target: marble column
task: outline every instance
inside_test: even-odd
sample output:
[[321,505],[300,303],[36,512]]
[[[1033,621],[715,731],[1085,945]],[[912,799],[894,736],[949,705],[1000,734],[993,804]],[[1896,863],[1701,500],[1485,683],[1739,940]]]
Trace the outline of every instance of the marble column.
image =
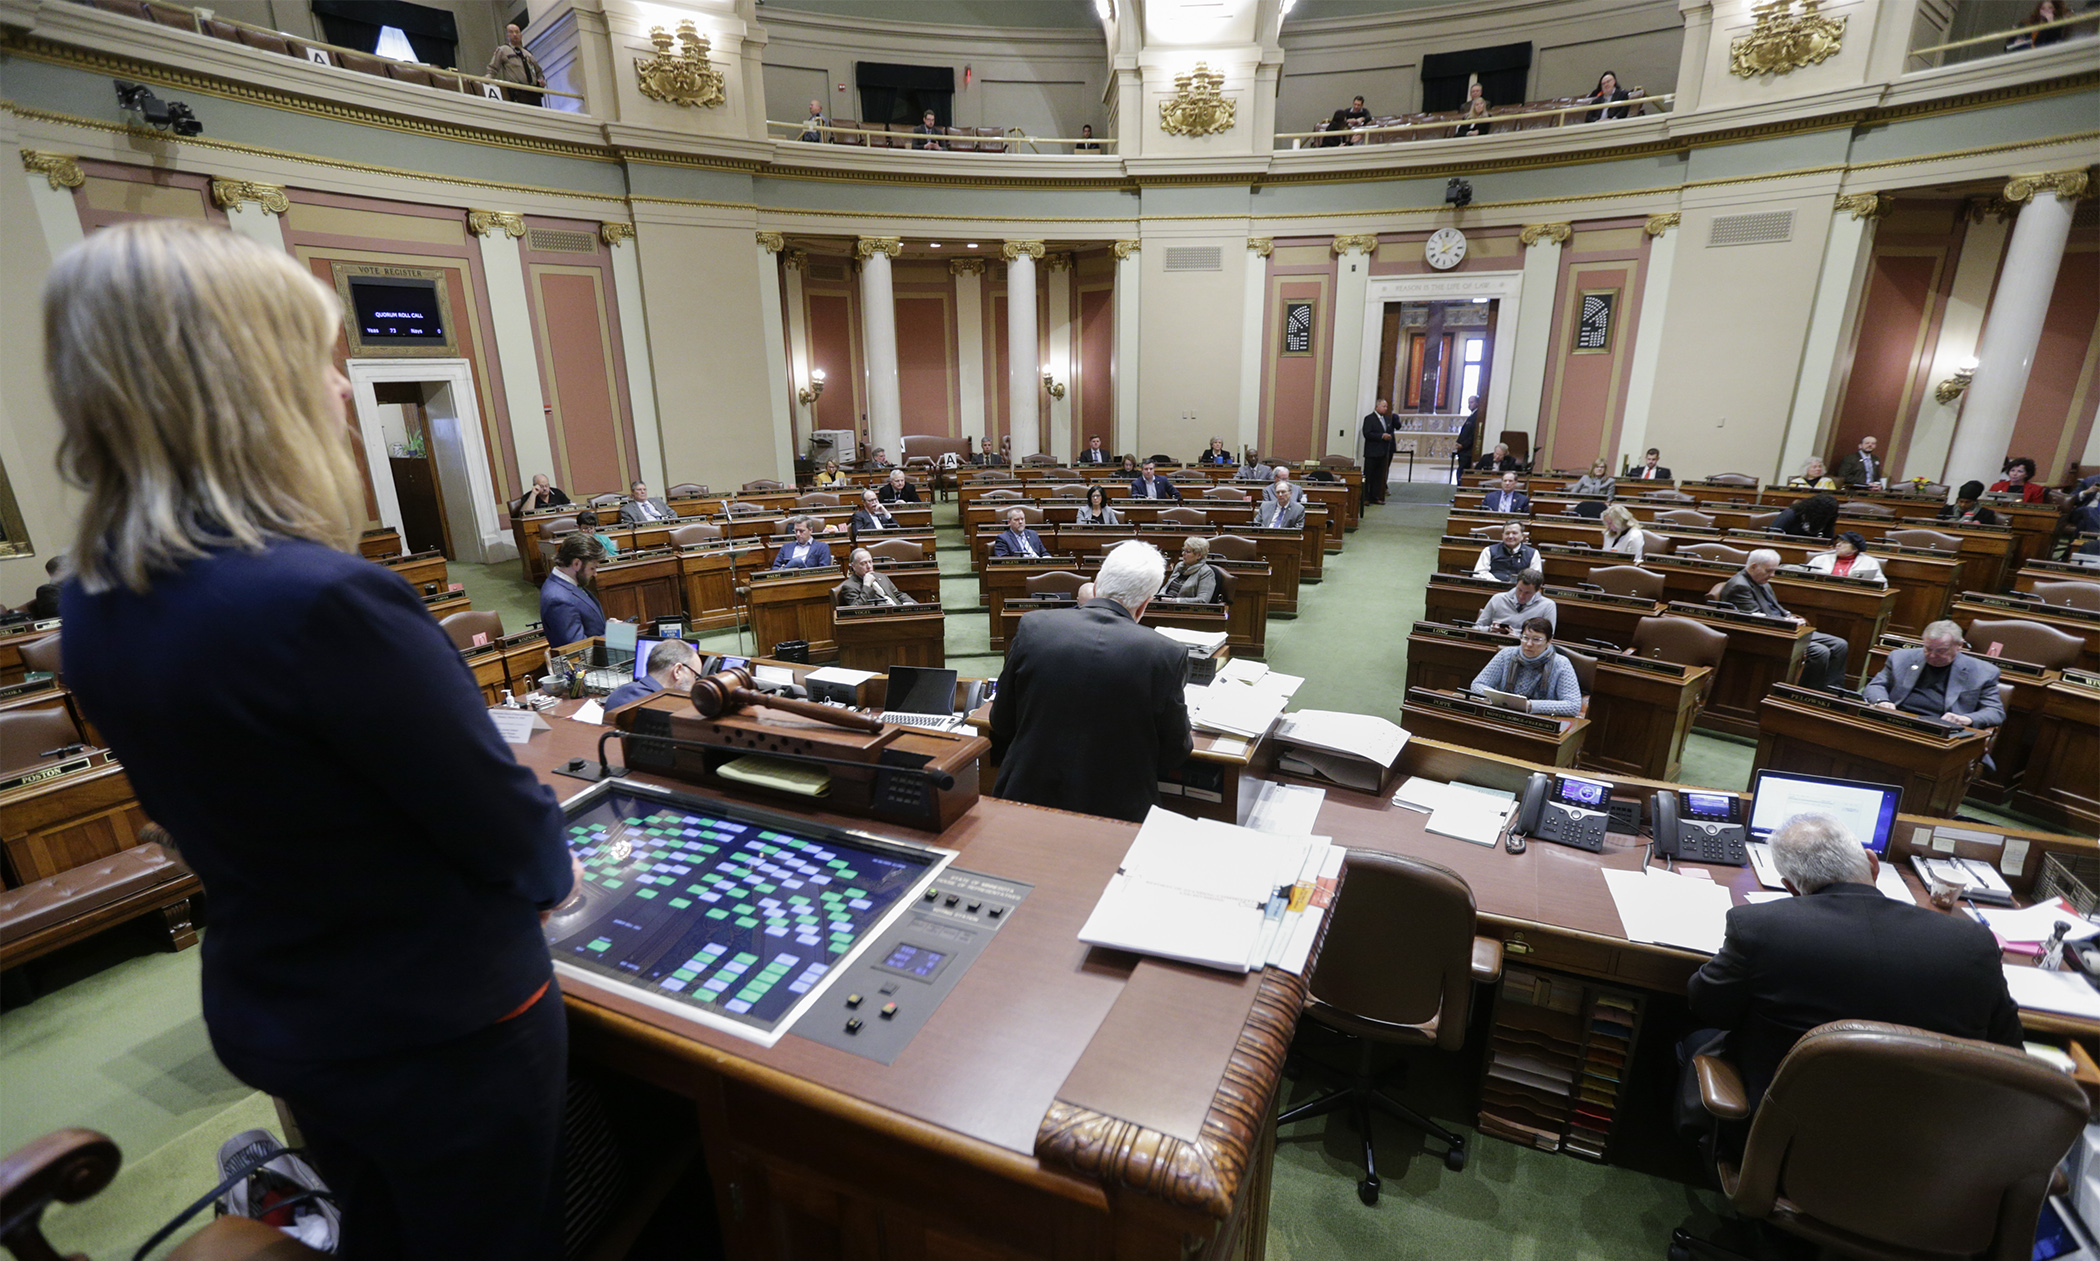
[[1035,261],[1045,255],[1043,241],[1006,241],[1001,252],[1008,265],[1008,392],[1011,447],[1010,458],[1016,462],[1041,450],[1040,400],[1043,395],[1038,341]]
[[981,256],[951,258],[948,268],[955,279],[957,354],[961,436],[971,439],[974,451],[990,429],[987,413],[987,398],[983,326],[983,281],[988,262]]
[[[783,311],[781,268],[776,256],[786,248],[781,234],[759,230],[755,235],[760,293],[761,331],[769,370],[764,374],[768,384],[769,419],[776,461],[773,477],[788,484],[794,483],[795,428],[794,424],[795,388],[787,331],[779,313]],[[650,485],[664,484],[661,476]]]
[[[1677,211],[1649,216],[1643,231],[1654,240],[1649,248],[1632,359],[1629,366],[1625,417],[1620,436],[1618,460],[1627,452],[1645,451],[1655,381],[1660,362],[1660,348],[1681,218]],[[1615,461],[1613,453],[1603,454],[1608,461]],[[1620,466],[1616,461],[1609,466],[1615,469]]]
[[[1844,381],[1850,370],[1850,348],[1868,283],[1876,223],[1893,209],[1892,195],[1870,192],[1837,197],[1824,249],[1787,424],[1772,468],[1752,471],[1783,481],[1799,474],[1808,458],[1824,452]],[[1637,460],[1647,444],[1637,445],[1622,444]],[[1883,437],[1893,445],[1893,435]]]
[[1475,453],[1491,451],[1504,428],[1522,430],[1532,435],[1534,451],[1544,395],[1544,383],[1551,346],[1551,325],[1558,299],[1561,248],[1573,236],[1571,223],[1526,224],[1518,236],[1524,251],[1519,309],[1514,332],[1513,365],[1505,391],[1506,408],[1496,409],[1491,396]]
[[[1991,292],[2010,231],[2015,208],[1998,196],[1972,198],[1965,206],[1968,223],[1932,354],[1932,366],[1926,379],[1936,387],[1955,378],[1975,360]],[[1917,416],[1901,456],[1900,476],[1924,476],[1935,482],[1944,481],[1947,459],[1961,410],[1960,395],[1943,402],[1937,389],[1921,398]]]
[[1360,398],[1369,267],[1378,245],[1376,235],[1337,235],[1331,247],[1338,256],[1332,329],[1329,393],[1324,436],[1317,437],[1307,455],[1315,457],[1326,454],[1358,456],[1360,417],[1371,410],[1371,402]]
[[901,462],[901,408],[891,260],[902,252],[899,237],[859,237],[855,257],[860,260],[863,337],[868,385],[870,447],[883,450],[891,460]]
[[520,246],[526,230],[522,212],[468,211],[467,225],[480,256],[492,319],[491,324],[508,413],[503,419],[510,431],[520,484],[529,484],[534,475],[547,472],[558,486],[569,481],[565,463],[560,462],[552,438],[548,407],[542,390],[541,367],[527,296],[527,282]]
[[1974,478],[1992,482],[2009,448],[2067,241],[2076,200],[2086,193],[2088,178],[2083,169],[2012,178],[2004,189],[2006,201],[2023,206],[2013,227],[1978,355],[1979,365],[1966,395],[1946,465],[1946,477],[1954,482]]
[[1072,415],[1077,400],[1074,395],[1072,302],[1071,297],[1074,275],[1074,259],[1070,253],[1050,253],[1044,258],[1048,321],[1045,354],[1045,363],[1054,381],[1066,387],[1063,398],[1048,393],[1049,435],[1047,450],[1062,460],[1070,460],[1084,442],[1074,433]]
[[1113,435],[1107,445],[1117,454],[1138,452],[1140,331],[1141,327],[1140,279],[1142,270],[1141,243],[1138,239],[1117,240],[1112,247],[1116,262],[1114,284],[1114,349],[1113,353],[1114,407]]
[[1268,260],[1272,255],[1273,237],[1249,237],[1246,244],[1247,251],[1240,348],[1240,382],[1237,426],[1228,444],[1237,458],[1248,448],[1261,448],[1260,426],[1262,373],[1264,362],[1262,351],[1268,288]]
[[801,402],[800,392],[811,386],[813,371],[829,370],[829,366],[812,362],[804,287],[805,270],[809,261],[807,251],[790,247],[782,251],[782,278],[785,310],[784,315],[790,394],[793,399],[798,443],[815,429],[816,400]]

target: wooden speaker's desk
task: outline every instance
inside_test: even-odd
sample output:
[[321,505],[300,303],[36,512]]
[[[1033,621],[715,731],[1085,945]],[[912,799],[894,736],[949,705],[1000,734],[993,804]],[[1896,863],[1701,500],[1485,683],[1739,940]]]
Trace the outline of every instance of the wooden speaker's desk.
[[[1995,730],[1988,752],[1991,766],[1979,766],[1968,788],[1968,796],[1998,804],[2007,804],[2020,784],[2034,746],[2048,697],[2049,685],[2057,681],[2060,673],[2013,660],[2002,659],[1992,662],[2000,670],[2000,683],[2010,691],[2005,700],[2006,721]],[[1874,646],[1869,660],[1868,680],[1880,672],[1892,651],[1922,646],[1920,640],[1884,634]]]
[[679,555],[671,550],[619,556],[616,560],[598,566],[594,588],[607,617],[647,625],[656,619],[686,616],[684,585]]
[[[2083,645],[2076,667],[2089,672],[2100,671],[2100,611],[2042,604],[2033,600],[1968,590],[1956,599],[1949,617],[1966,629],[1974,619],[2021,620],[2037,622],[2082,639]],[[1986,650],[1988,645],[1976,644],[1979,650]]]
[[1665,615],[1685,617],[1725,633],[1729,641],[1696,725],[1752,738],[1758,735],[1758,706],[1773,685],[1797,681],[1812,628],[1787,621],[1762,618],[1716,607],[1673,602],[1664,609]]
[[1767,769],[1901,786],[1903,813],[1954,818],[1976,765],[1987,754],[1988,737],[1982,729],[1957,728],[1951,733],[1930,729],[1910,716],[1881,710],[1808,689],[1780,688],[1764,697],[1759,708],[1759,741],[1752,772]]
[[713,630],[736,625],[742,619],[744,602],[738,591],[750,574],[765,568],[768,549],[759,543],[717,540],[678,549],[678,561],[686,614],[690,625],[697,630]]
[[1445,691],[1410,687],[1403,700],[1401,723],[1410,733],[1544,766],[1574,767],[1590,726],[1587,718],[1560,718],[1507,711]]
[[2014,807],[2090,835],[2100,832],[2100,675],[2073,670],[2049,685],[2037,721],[2037,732],[2020,785],[2013,798]]
[[939,602],[908,605],[884,606],[832,607],[832,637],[837,646],[839,665],[851,669],[886,673],[890,666],[945,667],[945,618]]
[[[1085,948],[1076,935],[1136,834],[1134,825],[986,799],[938,837],[811,811],[814,821],[953,847],[961,868],[1032,883],[1035,889],[902,1054],[888,1066],[789,1034],[769,1049],[674,1018],[584,982],[563,982],[575,1056],[658,1084],[693,1101],[730,1256],[786,1260],[811,1255],[797,1240],[858,1239],[872,1256],[1072,1258],[1076,1261],[1179,1261],[1261,1256],[1265,1236],[1274,1098],[1304,993],[1302,980],[1272,971],[1240,976]],[[516,753],[564,796],[579,786],[550,772],[573,756],[595,760],[598,728],[557,720]],[[670,780],[652,781],[705,799],[710,792]]]

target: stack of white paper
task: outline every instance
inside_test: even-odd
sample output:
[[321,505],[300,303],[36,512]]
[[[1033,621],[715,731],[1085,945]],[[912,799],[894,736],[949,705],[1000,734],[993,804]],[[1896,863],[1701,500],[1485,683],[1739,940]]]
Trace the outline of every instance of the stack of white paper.
[[1287,715],[1277,732],[1278,738],[1297,744],[1362,759],[1383,768],[1390,768],[1411,737],[1406,730],[1382,717],[1357,713],[1308,709]]
[[1245,658],[1235,658],[1227,663],[1216,672],[1215,682],[1228,682],[1251,683],[1261,678],[1268,673],[1268,667],[1260,662]]
[[1424,813],[1431,813],[1442,803],[1449,787],[1446,783],[1417,776],[1407,779],[1395,793],[1391,800],[1394,805]]
[[1650,868],[1640,872],[1606,868],[1602,871],[1628,939],[1683,948],[1709,954],[1718,953],[1725,936],[1725,918],[1733,903],[1729,889],[1710,880],[1693,879]]
[[2045,943],[2052,937],[2058,922],[2069,924],[2064,940],[2072,942],[2082,941],[2100,933],[2100,925],[2095,925],[2076,913],[2062,898],[2058,898],[2021,910],[1978,908],[1983,920],[2004,942],[2026,944]]
[[1198,698],[1191,689],[1191,725],[1197,729],[1256,739],[1266,733],[1283,710],[1287,698],[1253,687],[1235,684],[1209,686]]
[[1324,789],[1264,781],[1248,815],[1247,827],[1273,835],[1300,836],[1312,834],[1317,816],[1326,796]]
[[1228,637],[1227,632],[1197,632],[1177,628],[1153,627],[1156,632],[1182,645],[1196,655],[1210,655],[1225,643]]
[[1464,791],[1465,785],[1449,784],[1425,826],[1430,832],[1485,846],[1496,845],[1515,808],[1514,801],[1503,801],[1481,793]]
[[2081,974],[2068,971],[2048,971],[2030,966],[2004,965],[2003,970],[2011,996],[2019,1007],[2071,1015],[2091,1019],[2100,1019],[2100,995]]

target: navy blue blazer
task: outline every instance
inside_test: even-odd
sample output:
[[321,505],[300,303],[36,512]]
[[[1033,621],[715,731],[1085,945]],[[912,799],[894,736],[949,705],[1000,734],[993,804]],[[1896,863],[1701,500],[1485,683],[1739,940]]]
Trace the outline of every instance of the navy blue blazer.
[[596,598],[579,586],[550,572],[541,585],[540,606],[541,619],[548,644],[556,647],[603,635],[607,618]]
[[990,554],[997,556],[1019,556],[1027,554],[1023,546],[1024,542],[1034,549],[1034,555],[1046,557],[1049,553],[1036,531],[1024,528],[1019,536],[1010,530],[1004,531],[994,538]]
[[776,553],[773,563],[773,568],[831,568],[835,563],[827,542],[813,540],[798,556],[797,551],[804,546],[792,541],[782,545]]
[[623,684],[611,692],[602,704],[607,711],[653,695],[665,690],[652,676],[646,675],[641,678]]
[[[1161,499],[1176,500],[1180,498],[1178,491],[1172,483],[1163,477],[1154,477],[1159,492],[1156,497]],[[1142,476],[1131,482],[1130,497],[1139,499],[1146,498],[1146,482]]]
[[1493,512],[1526,513],[1530,511],[1530,500],[1524,491],[1509,492],[1506,496],[1499,488],[1487,492],[1483,498],[1482,511]]
[[[211,925],[202,945],[204,1018],[219,1054],[304,1062],[373,1055],[455,1039],[496,1022],[528,1001],[553,975],[536,913],[566,897],[572,882],[562,814],[553,792],[517,763],[489,720],[479,689],[447,637],[403,579],[375,563],[313,543],[281,540],[259,553],[220,551],[159,577],[146,595],[120,590],[90,596],[68,581],[63,598],[67,684],[122,762],[145,813],[167,829],[210,895]],[[237,669],[203,668],[226,655],[229,642],[239,643]]]

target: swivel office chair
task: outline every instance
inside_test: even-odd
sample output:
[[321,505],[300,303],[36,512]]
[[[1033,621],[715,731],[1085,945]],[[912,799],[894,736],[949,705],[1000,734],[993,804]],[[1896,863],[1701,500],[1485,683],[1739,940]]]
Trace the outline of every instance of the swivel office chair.
[[2077,664],[2084,647],[2083,638],[2042,623],[2019,619],[1972,618],[1964,631],[1972,652],[1990,657],[1993,644],[2002,646],[1997,655],[2049,669],[2064,669]]
[[1464,1043],[1474,984],[1494,981],[1501,973],[1502,949],[1500,941],[1477,936],[1475,903],[1469,885],[1452,870],[1420,859],[1365,850],[1349,851],[1320,956],[1309,981],[1305,1013],[1311,1020],[1359,1039],[1359,1063],[1346,1075],[1348,1086],[1283,1112],[1279,1126],[1347,1108],[1362,1139],[1366,1176],[1357,1186],[1361,1201],[1375,1205],[1380,1187],[1371,1127],[1371,1109],[1379,1109],[1446,1142],[1445,1166],[1462,1171],[1468,1158],[1464,1139],[1382,1092],[1381,1083],[1398,1072],[1373,1069],[1379,1043],[1457,1051]]
[[1087,580],[1082,574],[1060,570],[1024,578],[1024,588],[1027,595],[1034,597],[1051,595],[1072,597]]
[[1773,511],[1751,512],[1747,518],[1747,528],[1754,530],[1766,530],[1783,515],[1782,511],[1774,510]]
[[1936,530],[1921,528],[1888,529],[1883,535],[1883,541],[1900,546],[1952,553],[1958,552],[1961,541],[1959,537]]
[[[1716,1160],[1720,1186],[1737,1211],[1840,1253],[1886,1261],[1945,1261],[1955,1257],[1997,1261],[2026,1261],[2032,1255],[2037,1218],[2056,1166],[2086,1126],[2088,1101],[2070,1076],[2015,1049],[1880,1022],[1838,1021],[1811,1030],[1788,1052],[1756,1111],[1739,1161]],[[1735,1067],[1719,1056],[1701,1055],[1693,1059],[1702,1105],[1716,1117],[1738,1121],[1749,1115],[1748,1097]],[[1668,1247],[1670,1261],[1739,1256],[1679,1228]]]
[[1854,500],[1841,503],[1839,510],[1841,516],[1893,519],[1896,515],[1894,509],[1890,506],[1869,501]]
[[887,539],[867,544],[866,548],[875,559],[887,559],[898,562],[922,562],[925,558],[924,548],[917,541],[909,539]]
[[1048,518],[1042,509],[1028,502],[1015,503],[1011,502],[1002,506],[1001,510],[996,514],[993,524],[997,527],[994,532],[1004,529],[1007,513],[1016,509],[1022,512],[1025,524],[1032,527],[1041,526],[1047,523]]
[[999,489],[984,492],[978,499],[983,500],[997,500],[1002,501],[1023,499],[1024,495],[1022,491],[1010,489]]
[[21,645],[19,651],[23,664],[28,671],[49,673],[62,678],[62,660],[61,637],[59,632],[53,632],[43,637]]
[[765,493],[776,492],[787,489],[780,481],[773,479],[760,479],[744,483],[741,488],[744,493]]
[[1708,560],[1719,560],[1741,565],[1747,561],[1749,553],[1717,543],[1705,543],[1680,544],[1676,549],[1679,554],[1693,556]]
[[668,533],[667,538],[672,545],[681,547],[721,540],[724,535],[721,526],[705,523],[694,523],[673,528]]
[[1159,512],[1157,518],[1160,522],[1191,526],[1207,525],[1209,521],[1207,512],[1200,508],[1168,508]]
[[1236,487],[1223,485],[1218,485],[1206,490],[1203,497],[1213,499],[1246,502],[1251,499],[1246,491]]
[[834,493],[819,491],[814,491],[797,496],[794,506],[800,509],[841,506],[842,500],[840,496]]
[[1613,595],[1630,596],[1659,601],[1664,598],[1665,582],[1661,574],[1631,565],[1611,565],[1587,570],[1586,581]]
[[678,498],[700,496],[708,494],[708,486],[689,482],[671,486],[666,493],[668,498]]
[[628,497],[622,493],[608,492],[592,496],[586,501],[586,506],[594,509],[603,508],[616,508],[626,502]]
[[1210,554],[1213,558],[1223,560],[1250,561],[1258,558],[1258,549],[1254,540],[1239,535],[1221,534],[1209,537]]
[[2089,610],[2100,611],[2100,583],[2080,580],[2036,581],[2031,592],[2047,604]]
[[463,650],[475,646],[474,639],[477,634],[486,636],[484,643],[492,643],[503,636],[504,630],[500,615],[492,611],[482,610],[466,610],[449,615],[439,620],[439,626],[450,638],[455,648]]
[[[1727,647],[1728,638],[1725,633],[1689,618],[1671,615],[1644,617],[1637,623],[1631,647],[1636,655],[1688,666],[1706,666],[1717,671]],[[1713,682],[1710,674],[1697,702],[1702,707]]]
[[12,771],[34,764],[48,751],[83,741],[71,715],[63,707],[0,713],[0,772]]
[[1056,467],[1060,462],[1055,456],[1040,453],[1022,457],[1019,463],[1024,467]]
[[1720,473],[1711,475],[1705,479],[1709,484],[1743,487],[1755,487],[1758,483],[1754,476],[1740,473]]
[[1088,487],[1083,484],[1065,484],[1052,487],[1050,493],[1053,498],[1066,499],[1085,499]]
[[1713,528],[1715,521],[1714,516],[1693,509],[1685,508],[1658,512],[1653,520],[1683,526],[1690,526],[1702,528]]

